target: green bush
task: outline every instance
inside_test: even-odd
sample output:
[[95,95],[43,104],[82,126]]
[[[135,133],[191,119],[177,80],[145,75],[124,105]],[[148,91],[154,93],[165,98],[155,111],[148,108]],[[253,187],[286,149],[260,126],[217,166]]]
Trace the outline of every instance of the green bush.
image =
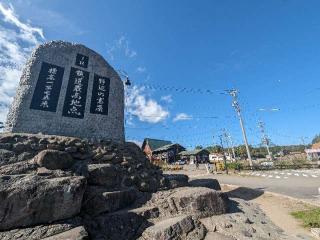
[[233,170],[237,170],[242,169],[243,165],[241,163],[235,162],[231,162],[233,163],[227,163],[227,165],[228,169]]
[[319,228],[320,226],[320,208],[316,208],[316,209],[307,210],[303,211],[299,211],[291,213],[294,217],[303,221],[303,225],[306,227],[313,228]]

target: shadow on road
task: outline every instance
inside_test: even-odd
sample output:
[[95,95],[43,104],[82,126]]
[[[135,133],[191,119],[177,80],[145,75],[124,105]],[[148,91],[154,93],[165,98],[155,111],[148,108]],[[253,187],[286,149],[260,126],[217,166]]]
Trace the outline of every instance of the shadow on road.
[[252,200],[257,198],[264,194],[264,188],[257,188],[255,189],[243,187],[238,187],[238,188],[231,190],[227,192],[226,192],[229,197],[242,198],[240,199],[248,200]]

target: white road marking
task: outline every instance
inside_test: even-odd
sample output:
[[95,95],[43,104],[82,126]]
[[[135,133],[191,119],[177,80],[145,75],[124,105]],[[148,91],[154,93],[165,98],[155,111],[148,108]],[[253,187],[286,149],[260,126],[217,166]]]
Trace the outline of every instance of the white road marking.
[[280,179],[281,177],[280,176],[276,176],[275,178]]

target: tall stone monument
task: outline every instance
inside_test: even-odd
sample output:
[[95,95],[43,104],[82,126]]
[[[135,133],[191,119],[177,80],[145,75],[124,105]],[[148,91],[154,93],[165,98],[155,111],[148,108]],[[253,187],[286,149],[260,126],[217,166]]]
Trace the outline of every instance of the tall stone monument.
[[23,133],[39,133],[53,135],[71,136],[99,140],[106,140],[108,139],[120,142],[124,141],[124,89],[123,84],[119,76],[113,68],[104,60],[104,58],[92,50],[82,45],[59,41],[53,41],[41,45],[34,50],[23,71],[17,92],[7,117],[6,128],[6,132]]

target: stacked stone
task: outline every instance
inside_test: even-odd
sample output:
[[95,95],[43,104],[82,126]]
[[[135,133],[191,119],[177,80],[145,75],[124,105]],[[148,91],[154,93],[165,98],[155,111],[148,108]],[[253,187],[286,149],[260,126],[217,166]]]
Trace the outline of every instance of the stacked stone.
[[77,138],[57,136],[50,136],[27,134],[3,134],[0,138],[0,174],[5,175],[30,174],[35,174],[41,176],[49,175],[54,176],[83,176],[88,178],[88,185],[106,186],[108,190],[116,189],[120,187],[134,187],[141,191],[152,192],[156,191],[160,183],[164,181],[160,170],[149,162],[141,151],[138,146],[133,143],[128,143],[120,144],[116,142],[108,141],[96,143],[91,142]]
[[228,197],[220,191],[220,184],[216,181],[200,182],[189,181],[187,175],[164,175],[159,168],[151,164],[138,146],[133,143],[118,143],[110,141],[98,142],[92,142],[82,139],[70,137],[37,135],[33,134],[2,134],[0,138],[0,239],[115,239],[119,240],[124,239],[204,239],[207,230],[198,219],[204,217],[226,213],[228,209]]
[[[75,216],[96,216],[103,212],[108,213],[127,206],[134,202],[138,192],[154,192],[165,183],[164,177],[159,169],[148,161],[137,145],[130,143],[121,144],[110,141],[93,143],[82,139],[69,137],[37,135],[29,134],[2,134],[0,140],[0,231],[4,231],[19,228],[26,228],[23,232],[15,230],[5,233],[0,233],[0,239],[38,239],[79,226],[80,222]],[[37,225],[38,231],[32,231],[27,227]],[[51,226],[40,224],[47,224],[58,221],[58,223]],[[15,232],[22,237],[15,237]]]

